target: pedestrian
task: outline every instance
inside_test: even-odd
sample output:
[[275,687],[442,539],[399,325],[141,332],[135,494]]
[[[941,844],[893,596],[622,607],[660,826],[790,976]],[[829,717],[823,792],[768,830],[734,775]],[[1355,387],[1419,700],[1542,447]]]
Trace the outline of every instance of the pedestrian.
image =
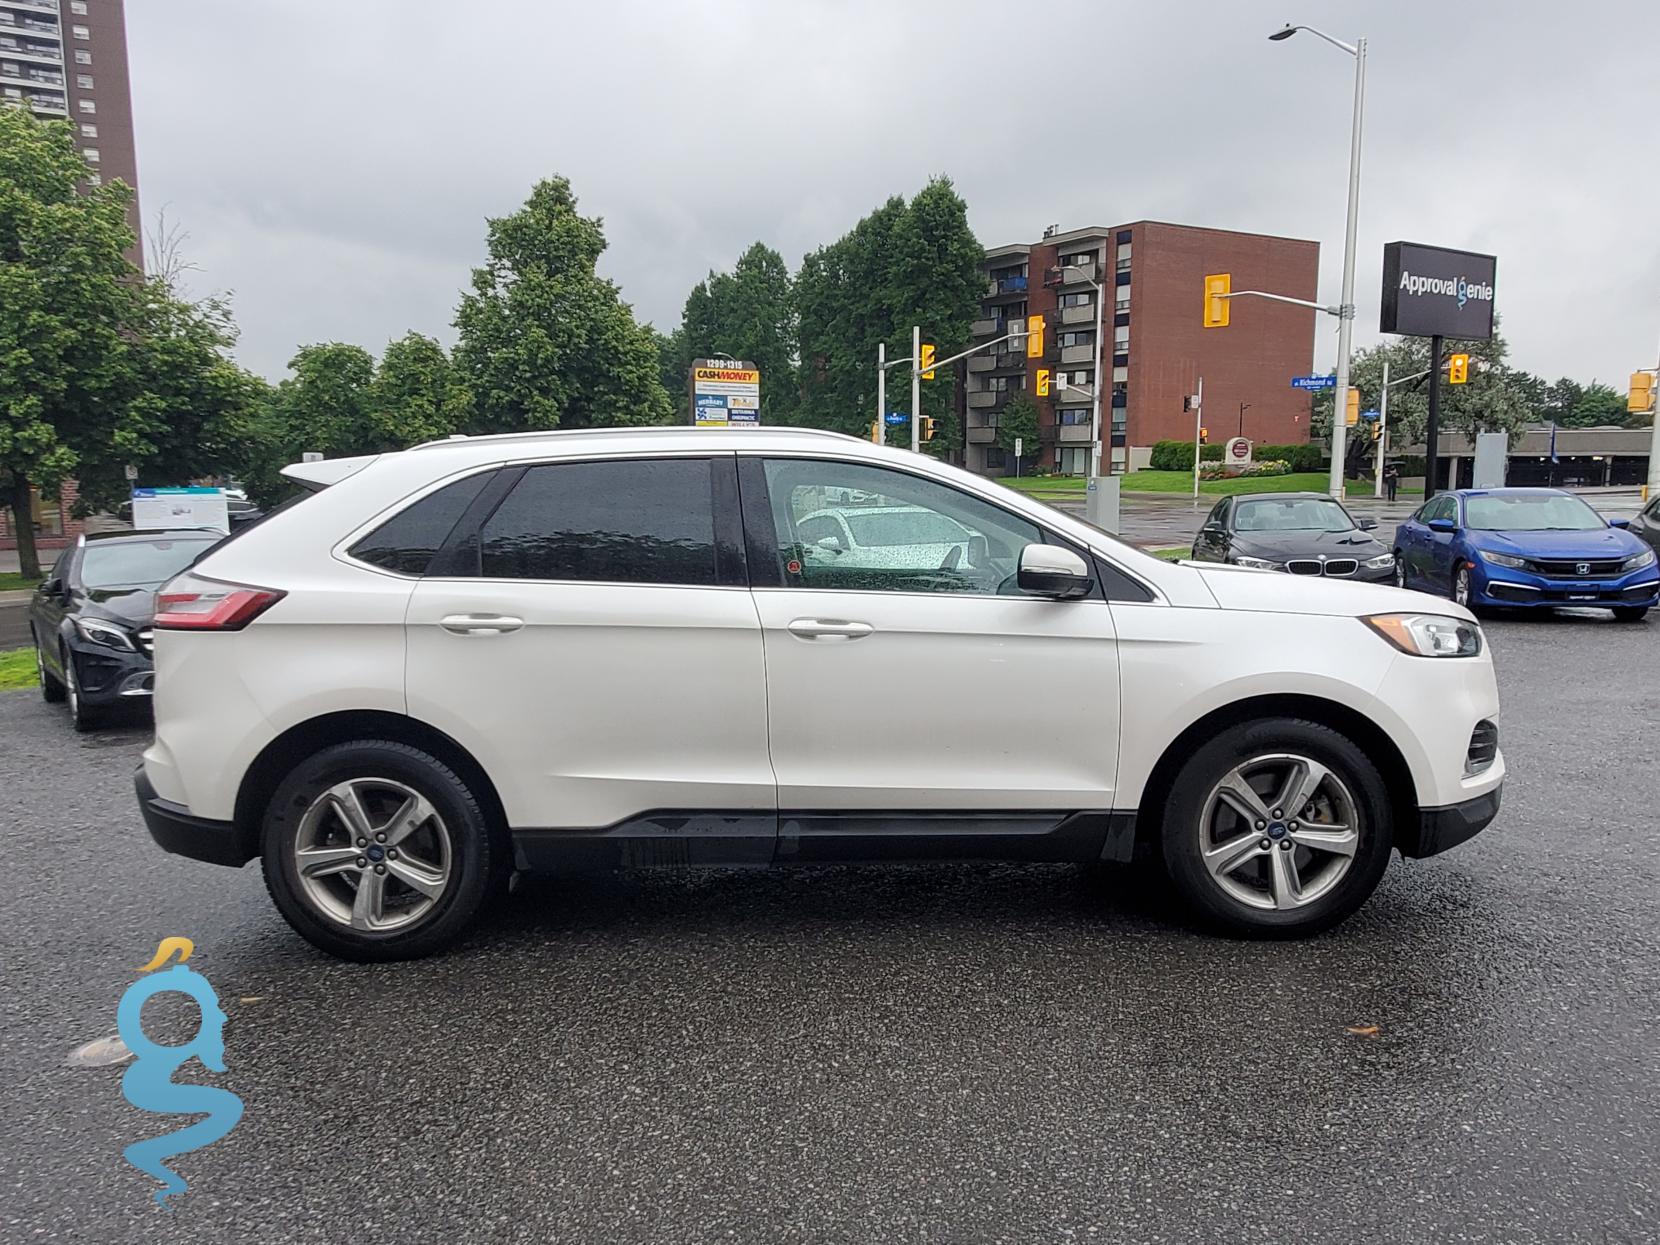
[[1392,460],[1385,464],[1383,475],[1383,481],[1385,485],[1388,502],[1395,502],[1399,483],[1400,472],[1398,464]]

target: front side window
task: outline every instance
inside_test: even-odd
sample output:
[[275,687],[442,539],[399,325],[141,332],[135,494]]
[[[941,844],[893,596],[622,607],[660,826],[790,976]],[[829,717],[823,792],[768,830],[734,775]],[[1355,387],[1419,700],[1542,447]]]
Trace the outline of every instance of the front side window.
[[[1022,595],[1015,581],[1019,555],[1025,545],[1044,542],[1041,530],[1034,524],[969,495],[927,479],[892,470],[851,463],[817,460],[768,460],[765,471],[785,586],[845,590]],[[814,535],[825,530],[829,519],[843,535],[828,543]]]
[[492,578],[711,586],[717,583],[712,467],[708,459],[624,459],[608,461],[546,464],[529,468],[481,529],[481,574]]
[[360,560],[397,573],[419,576],[426,573],[429,564],[492,473],[483,472],[449,484],[427,495],[398,513],[352,547],[349,553]]

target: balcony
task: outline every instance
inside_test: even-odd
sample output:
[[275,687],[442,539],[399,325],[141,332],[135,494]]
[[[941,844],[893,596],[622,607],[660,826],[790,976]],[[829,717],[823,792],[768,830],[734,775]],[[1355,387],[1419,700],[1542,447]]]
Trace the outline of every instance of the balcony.
[[969,373],[976,373],[989,372],[996,366],[993,355],[988,354],[971,355],[967,362]]
[[997,429],[994,422],[976,425],[972,424],[967,428],[967,436],[970,444],[990,444],[995,443]]
[[1059,284],[1063,286],[1070,286],[1090,283],[1098,280],[1097,265],[1091,261],[1086,263],[1069,265],[1059,268]]
[[996,406],[1000,393],[990,390],[981,390],[968,393],[967,402],[969,408],[977,410],[989,409]]
[[1094,344],[1068,346],[1061,348],[1059,362],[1063,364],[1077,364],[1094,362],[1097,356],[1097,350]]
[[52,116],[67,116],[68,111],[66,102],[63,97],[43,94],[37,94],[27,98],[30,108],[36,113]]
[[4,34],[5,27],[0,25],[0,59],[15,61],[31,62],[51,66],[62,66],[64,62],[61,51],[56,47],[23,46]]
[[1092,303],[1087,305],[1063,307],[1059,309],[1059,323],[1066,324],[1094,323],[1095,307]]
[[58,23],[25,16],[19,16],[0,8],[0,31],[15,31],[19,33],[36,35],[56,39],[60,38],[60,29]]
[[999,278],[991,278],[986,295],[987,299],[1024,295],[1028,288],[1028,279],[1024,276],[1010,276]]
[[1017,370],[1024,371],[1026,367],[1026,356],[1023,350],[993,353],[990,357],[992,361],[992,370],[1004,371],[1009,370]]
[[0,10],[7,8],[32,10],[56,15],[58,7],[56,0],[0,0]]
[[1088,444],[1092,442],[1092,430],[1090,422],[1071,424],[1056,424],[1057,440],[1063,444]]
[[971,334],[975,337],[989,337],[999,335],[1002,330],[1003,321],[995,316],[974,320],[971,327]]
[[0,64],[0,80],[27,85],[38,84],[62,89],[64,85],[63,74],[37,69],[20,70],[13,66]]
[[1056,392],[1060,400],[1070,403],[1083,402],[1093,402],[1094,390],[1092,385],[1068,385],[1063,387],[1057,387]]

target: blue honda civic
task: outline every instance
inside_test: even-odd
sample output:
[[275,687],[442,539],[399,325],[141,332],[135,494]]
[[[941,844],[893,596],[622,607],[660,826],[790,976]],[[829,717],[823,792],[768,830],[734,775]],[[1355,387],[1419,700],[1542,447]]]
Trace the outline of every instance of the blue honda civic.
[[1577,496],[1553,488],[1463,489],[1435,495],[1397,529],[1394,547],[1396,585],[1447,595],[1470,608],[1497,607],[1544,608],[1582,606],[1610,608],[1620,620],[1638,621],[1660,600],[1660,574],[1654,550],[1626,528],[1625,520],[1607,520]]

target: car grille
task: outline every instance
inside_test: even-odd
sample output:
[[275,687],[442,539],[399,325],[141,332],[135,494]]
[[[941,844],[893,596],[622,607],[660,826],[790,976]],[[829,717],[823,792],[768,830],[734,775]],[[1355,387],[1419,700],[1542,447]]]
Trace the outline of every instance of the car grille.
[[153,657],[153,628],[146,627],[138,631],[135,638],[138,650],[147,656]]
[[1358,562],[1353,559],[1331,559],[1324,561],[1313,559],[1295,559],[1287,561],[1286,568],[1289,573],[1296,575],[1339,577],[1352,576],[1358,570]]
[[[1528,559],[1525,566],[1529,571],[1543,576],[1561,578],[1583,578],[1615,576],[1619,574],[1623,559],[1597,560]],[[1586,568],[1583,572],[1578,569],[1582,566]]]
[[1475,727],[1470,740],[1465,765],[1466,776],[1480,774],[1492,765],[1496,757],[1498,749],[1498,729],[1495,723],[1490,720],[1483,719]]

